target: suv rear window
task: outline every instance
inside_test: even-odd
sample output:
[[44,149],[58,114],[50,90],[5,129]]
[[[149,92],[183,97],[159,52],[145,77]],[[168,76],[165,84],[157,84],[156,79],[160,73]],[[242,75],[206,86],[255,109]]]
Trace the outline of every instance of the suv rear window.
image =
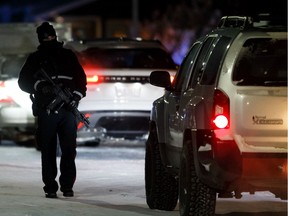
[[259,38],[257,39],[250,39],[245,42],[241,50],[238,58],[235,65],[232,79],[236,85],[247,86],[287,86],[287,40],[280,40],[269,38]]
[[176,65],[173,61],[171,57],[168,53],[161,49],[150,48],[140,49],[111,49],[93,48],[89,48],[84,51],[81,54],[80,60],[83,65],[95,66],[99,68],[134,68],[153,69],[157,68],[166,69],[176,69]]

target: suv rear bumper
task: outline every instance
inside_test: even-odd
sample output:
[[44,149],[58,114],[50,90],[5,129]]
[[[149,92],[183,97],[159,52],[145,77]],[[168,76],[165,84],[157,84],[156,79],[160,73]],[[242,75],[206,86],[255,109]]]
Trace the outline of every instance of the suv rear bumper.
[[[200,166],[198,176],[203,182],[219,191],[233,191],[248,192],[262,190],[277,190],[281,188],[287,188],[287,153],[245,153],[240,151],[234,140],[229,140],[221,141],[216,139],[213,134],[213,131],[196,131],[197,135],[198,155],[195,157],[198,157]],[[199,143],[206,143],[206,147],[203,151],[203,148],[199,147]],[[206,148],[208,144],[211,148]]]
[[244,153],[242,159],[242,179],[243,179],[256,187],[274,187],[276,188],[281,186],[287,185],[287,154],[283,153],[258,153],[260,154],[254,153]]
[[236,198],[240,198],[242,192],[249,192],[253,194],[257,191],[269,191],[275,194],[276,197],[283,199],[287,199],[287,155],[283,153],[278,154],[268,154],[262,153],[258,154],[244,153],[241,161],[242,167],[242,172],[240,177],[229,182],[227,182],[227,188],[224,188],[225,193],[234,191]]
[[123,140],[139,140],[139,141],[147,139],[148,132],[149,128],[150,111],[124,111],[111,110],[109,111],[91,111],[93,112],[86,111],[82,113],[86,114],[89,113],[90,128],[88,129],[84,126],[78,129],[77,134],[77,144],[86,144],[90,142],[97,142],[101,143],[101,141],[118,139]]

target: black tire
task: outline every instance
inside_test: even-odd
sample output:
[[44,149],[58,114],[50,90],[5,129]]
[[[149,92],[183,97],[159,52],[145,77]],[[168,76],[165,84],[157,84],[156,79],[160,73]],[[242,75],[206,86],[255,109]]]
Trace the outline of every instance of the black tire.
[[155,132],[150,132],[148,139],[146,143],[145,168],[145,181],[146,197],[146,201],[150,209],[156,209],[170,211],[174,210],[177,204],[178,200],[178,182],[175,177],[169,174],[165,169],[161,161],[160,153],[159,148],[159,144]]
[[276,190],[271,190],[271,191],[275,196],[276,198],[280,198],[282,200],[287,200],[288,195],[287,192],[287,188],[288,187]]
[[195,168],[195,163],[193,157],[193,150],[192,146],[191,141],[186,141],[183,146],[183,150],[181,155],[181,159],[179,181],[179,210],[181,216],[210,216],[215,215],[216,197],[216,191],[201,182],[196,173]]

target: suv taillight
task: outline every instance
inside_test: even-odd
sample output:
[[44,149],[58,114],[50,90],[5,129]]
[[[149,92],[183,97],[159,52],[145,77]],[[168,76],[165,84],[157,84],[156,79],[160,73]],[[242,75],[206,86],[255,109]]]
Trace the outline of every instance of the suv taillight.
[[215,129],[225,129],[229,128],[230,124],[230,105],[229,97],[221,91],[217,89],[216,89],[214,93],[214,99],[212,115],[212,128]]
[[101,77],[97,75],[97,70],[96,68],[88,67],[86,66],[84,69],[84,70],[86,74],[87,83],[90,84],[98,84],[100,82],[101,78]]
[[87,83],[90,84],[97,84],[99,81],[99,76],[95,75],[91,76],[87,76]]
[[171,85],[173,83],[175,76],[171,75],[170,74],[170,79]]

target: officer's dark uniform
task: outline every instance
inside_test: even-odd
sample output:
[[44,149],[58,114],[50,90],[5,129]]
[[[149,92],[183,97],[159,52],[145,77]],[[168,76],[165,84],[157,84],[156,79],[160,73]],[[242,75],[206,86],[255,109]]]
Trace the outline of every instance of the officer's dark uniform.
[[[18,83],[20,88],[24,91],[33,95],[35,99],[33,108],[33,112],[37,117],[38,123],[37,136],[37,143],[41,146],[42,166],[42,177],[44,184],[44,190],[48,198],[57,198],[58,184],[56,180],[57,172],[56,154],[57,142],[57,134],[59,141],[62,153],[61,157],[60,168],[61,174],[59,180],[61,190],[64,196],[74,196],[73,187],[76,176],[76,168],[75,164],[76,150],[76,134],[77,130],[76,119],[70,110],[82,98],[86,95],[86,76],[75,54],[70,50],[63,48],[63,43],[58,42],[56,38],[56,34],[53,26],[46,22],[37,28],[38,37],[40,44],[35,52],[29,55],[20,72]],[[57,114],[52,110],[49,114],[46,109],[47,106],[55,96],[51,86],[39,73],[41,66],[53,80],[56,83],[63,87],[69,88],[73,94],[73,99],[70,105],[63,106]]]

